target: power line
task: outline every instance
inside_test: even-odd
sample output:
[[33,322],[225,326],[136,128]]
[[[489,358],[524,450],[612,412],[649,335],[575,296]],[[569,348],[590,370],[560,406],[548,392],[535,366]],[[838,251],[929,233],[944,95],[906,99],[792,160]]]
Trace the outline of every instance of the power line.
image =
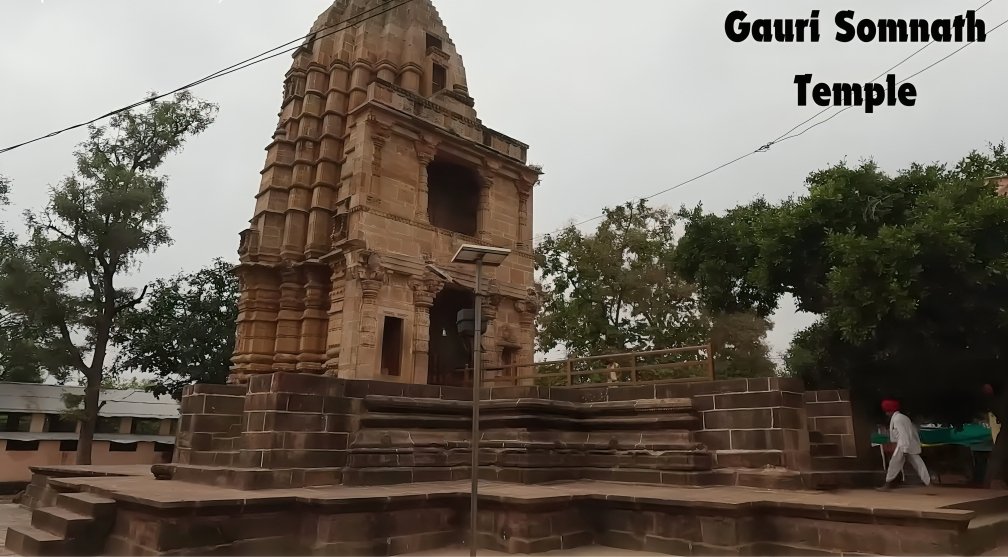
[[[901,84],[919,75],[946,60],[973,44],[974,43],[967,43],[943,57],[898,82],[897,85]],[[816,123],[796,134],[785,137],[779,140],[778,143],[800,136],[814,128],[827,122],[853,107],[849,106],[844,108],[822,121]],[[1008,23],[1008,18],[986,32],[988,36],[999,28]]]
[[[743,154],[703,173],[667,188],[638,199],[648,200],[673,190],[677,189],[738,162],[754,154],[767,151],[774,145],[802,135],[808,131],[831,120],[853,107],[847,106],[825,119],[812,125],[798,133],[790,135],[793,131],[836,107],[829,106],[791,128],[773,140],[752,151]],[[873,83],[911,59],[934,43],[933,39],[880,74],[867,83]],[[548,235],[556,233],[571,227],[577,227],[604,218],[604,214],[593,217],[534,236],[533,240],[538,241]],[[949,54],[897,83],[900,84],[924,72],[974,43],[969,42]],[[989,35],[1008,22],[1007,19],[985,33]],[[990,4],[994,0],[988,0],[974,11],[978,11]]]
[[[291,48],[284,48],[304,40],[313,42],[359,24],[393,10],[413,0],[404,0],[390,7],[382,9],[398,0],[387,0],[384,2],[349,18],[309,33],[227,67],[163,94],[152,96],[88,120],[15,145],[0,149],[0,154],[83,127],[157,100],[200,85],[207,82],[230,74],[293,51],[303,48],[305,44],[299,44]],[[330,30],[320,35],[320,32]],[[366,14],[371,14],[362,18]]]

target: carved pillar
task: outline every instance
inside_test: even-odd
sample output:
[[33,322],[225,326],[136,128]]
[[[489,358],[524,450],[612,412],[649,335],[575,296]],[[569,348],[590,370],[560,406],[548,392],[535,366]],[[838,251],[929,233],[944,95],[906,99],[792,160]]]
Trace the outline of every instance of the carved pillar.
[[530,195],[530,191],[522,188],[518,188],[518,227],[517,234],[516,249],[523,251],[531,247],[527,242],[528,224],[528,202]]
[[297,360],[297,370],[301,372],[316,373],[323,373],[323,365],[326,360],[326,329],[328,302],[327,298],[328,288],[326,272],[325,268],[312,266],[305,271],[306,276],[304,310],[302,317],[299,353]]
[[430,340],[430,312],[435,296],[443,288],[445,281],[428,272],[423,277],[411,280],[410,285],[413,292],[413,298],[415,311],[414,322],[413,363],[414,361],[413,383],[424,384],[428,383]]
[[285,261],[280,273],[281,277],[279,304],[279,311],[277,315],[274,367],[274,371],[295,371],[301,340],[301,318],[304,310],[303,295],[303,282],[302,269],[289,261]]
[[345,294],[346,272],[345,260],[339,257],[330,264],[331,271],[329,296],[328,321],[325,350],[325,358],[324,369],[326,375],[337,376],[338,372],[343,337],[344,301]]
[[514,306],[518,314],[521,327],[519,332],[514,340],[521,347],[516,357],[516,363],[529,364],[533,362],[535,350],[534,344],[535,334],[535,319],[542,306],[541,297],[536,288],[529,287],[525,298],[514,301]]
[[359,337],[356,362],[357,374],[364,373],[366,378],[375,375],[372,371],[376,371],[378,341],[377,336],[377,310],[376,301],[381,289],[388,281],[388,273],[383,266],[380,256],[372,251],[364,251],[359,254],[359,264],[353,268],[355,278],[359,281],[362,297],[362,301],[359,319]]
[[415,210],[415,219],[421,222],[429,223],[428,201],[429,197],[428,182],[428,166],[433,160],[436,154],[436,145],[425,141],[416,141],[415,146],[420,166],[418,176],[418,183],[416,195]]
[[238,270],[242,292],[238,304],[239,313],[236,330],[236,346],[232,362],[232,376],[228,381],[234,383],[245,383],[251,374],[266,373],[273,371],[272,366],[274,359],[279,298],[278,278],[274,270],[254,265],[242,265]]
[[382,198],[381,186],[382,166],[382,153],[383,149],[391,135],[391,128],[375,120],[369,120],[370,132],[370,137],[373,147],[371,165],[371,184],[368,193],[369,201],[378,201],[379,203]]
[[478,236],[481,242],[488,244],[490,241],[491,195],[491,191],[494,181],[494,174],[490,168],[484,168],[479,171],[480,177],[480,191],[478,221]]
[[[490,279],[482,302],[482,316],[488,320],[487,332],[482,336],[483,352],[483,368],[500,366],[497,337],[497,332],[499,328],[495,320],[498,314],[498,310],[501,299],[500,289],[496,279]],[[500,372],[486,373],[484,377],[496,377]]]

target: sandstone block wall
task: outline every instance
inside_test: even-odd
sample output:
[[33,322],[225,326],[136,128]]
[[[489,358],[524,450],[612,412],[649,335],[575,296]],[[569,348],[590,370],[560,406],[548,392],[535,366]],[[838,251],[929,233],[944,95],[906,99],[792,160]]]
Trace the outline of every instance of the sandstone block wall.
[[247,389],[245,386],[197,384],[184,387],[181,403],[181,418],[177,435],[174,462],[184,464],[226,466],[235,464],[238,451],[238,444],[243,428],[242,420]]
[[849,393],[845,390],[821,390],[804,392],[804,401],[808,419],[808,431],[816,431],[822,434],[824,442],[835,444],[841,448],[841,455],[847,457],[858,457]]

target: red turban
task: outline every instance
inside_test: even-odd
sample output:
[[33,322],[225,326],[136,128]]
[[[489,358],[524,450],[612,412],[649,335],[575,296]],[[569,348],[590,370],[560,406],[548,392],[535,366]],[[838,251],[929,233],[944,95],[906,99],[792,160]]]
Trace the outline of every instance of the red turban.
[[891,399],[887,399],[882,401],[881,406],[884,412],[889,413],[895,412],[900,409],[900,405],[898,401]]

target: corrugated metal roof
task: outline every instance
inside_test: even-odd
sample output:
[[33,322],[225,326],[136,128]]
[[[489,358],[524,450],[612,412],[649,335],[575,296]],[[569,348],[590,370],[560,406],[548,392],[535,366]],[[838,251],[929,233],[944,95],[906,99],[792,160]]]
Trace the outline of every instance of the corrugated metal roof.
[[[74,433],[52,432],[0,432],[0,440],[38,441],[53,440],[78,440],[78,434]],[[174,444],[175,440],[174,436],[147,435],[131,434],[104,434],[96,433],[93,440],[100,441],[107,441],[115,443],[153,442],[170,444]]]
[[[54,385],[19,383],[0,383],[0,412],[59,414],[66,411],[66,406],[61,396],[67,392],[79,395],[84,395],[84,387]],[[179,418],[179,404],[169,396],[156,397],[152,394],[141,390],[101,390],[100,401],[106,402],[100,409],[99,415],[109,417],[168,418]]]

